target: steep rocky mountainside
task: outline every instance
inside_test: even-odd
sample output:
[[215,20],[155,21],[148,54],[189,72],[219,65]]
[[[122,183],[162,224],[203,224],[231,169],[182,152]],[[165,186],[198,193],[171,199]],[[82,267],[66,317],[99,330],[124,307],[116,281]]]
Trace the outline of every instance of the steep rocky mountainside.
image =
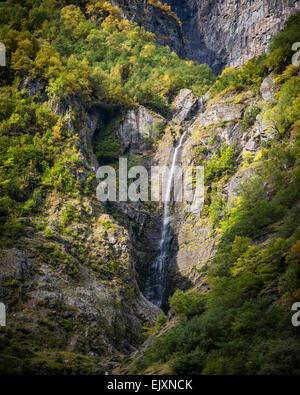
[[[108,2],[91,0],[74,2],[0,2],[0,41],[6,45],[7,66],[0,69],[0,153],[0,240],[0,301],[6,305],[8,325],[0,332],[0,373],[104,373],[139,346],[144,340],[143,325],[154,325],[161,310],[145,298],[141,292],[136,268],[139,264],[139,254],[135,245],[151,210],[138,204],[103,205],[96,198],[96,171],[100,164],[114,164],[121,154],[137,161],[136,155],[148,154],[152,136],[162,132],[164,117],[153,113],[153,108],[164,114],[168,113],[170,103],[180,88],[187,86],[201,93],[214,81],[214,75],[208,67],[195,65],[179,58],[175,53],[156,45],[153,35],[124,18],[119,10]],[[166,11],[172,16],[174,29],[180,29],[180,22],[168,9],[158,13],[158,18],[163,18]],[[110,125],[125,116],[124,121],[116,134],[112,133]]]
[[[291,165],[283,164],[284,148],[276,143],[276,128],[269,119],[269,109],[273,107],[276,113],[276,94],[280,88],[272,73],[261,82],[259,93],[248,90],[239,93],[232,91],[223,92],[216,97],[206,96],[204,107],[196,114],[190,111],[197,99],[190,90],[181,90],[175,102],[184,101],[185,107],[180,109],[182,116],[177,132],[189,131],[181,154],[181,166],[206,164],[205,205],[200,217],[187,214],[187,203],[173,205],[172,237],[170,241],[167,284],[171,307],[167,319],[148,330],[149,337],[142,347],[115,370],[115,374],[189,374],[247,374],[251,373],[276,374],[286,371],[296,374],[300,361],[295,351],[300,352],[297,329],[291,326],[289,308],[299,296],[299,271],[290,273],[293,284],[288,281],[288,275],[279,269],[285,259],[288,264],[290,256],[299,265],[299,190],[293,176],[289,178],[286,171],[296,174],[298,166],[295,162]],[[176,111],[164,135],[157,143],[155,162],[161,165],[168,164],[174,150],[174,120],[178,117]],[[287,207],[286,216],[280,220],[274,206],[270,203],[272,214],[259,207],[258,199],[276,201],[276,181],[282,188],[288,184],[297,190],[290,202],[286,195],[281,197],[281,203]],[[145,245],[157,245],[156,232],[158,216],[145,226],[151,229],[144,237]],[[296,141],[299,130],[299,121],[295,122],[287,142],[296,155],[300,151]],[[259,176],[269,165],[271,173],[278,172],[274,179],[267,178],[263,186],[267,191],[261,192]],[[213,163],[216,158],[223,163],[224,168],[211,175],[209,163]],[[233,283],[226,282],[228,266],[231,259],[236,260],[232,268]],[[155,256],[146,249],[142,260],[149,267]],[[261,333],[262,339],[256,337],[266,318],[273,329],[264,327]],[[294,245],[291,252],[283,258],[284,251],[289,241]],[[268,147],[275,147],[274,156],[266,154]],[[264,330],[270,332],[270,344],[264,337]],[[279,358],[286,353],[292,362]],[[229,339],[225,341],[228,328],[232,328]],[[257,213],[247,214],[250,205]],[[287,181],[276,179],[280,172]],[[256,302],[262,311],[254,313]],[[245,358],[246,365],[241,365],[240,358]],[[178,288],[189,291],[185,294],[177,290]],[[235,258],[230,258],[230,247]],[[298,109],[294,119],[299,119]],[[260,356],[263,349],[266,357]],[[245,341],[244,331],[248,334]]]
[[[112,131],[121,138],[121,145],[128,154],[129,161],[133,158],[149,168],[151,166],[170,166],[175,149],[181,135],[187,130],[187,134],[181,153],[181,160],[177,163],[184,168],[199,165],[199,155],[203,163],[218,154],[223,146],[234,147],[235,165],[230,175],[214,186],[206,185],[206,200],[216,199],[218,216],[222,216],[225,202],[229,203],[236,197],[240,185],[249,179],[258,163],[254,161],[263,145],[271,137],[266,133],[267,127],[259,115],[248,128],[244,126],[243,119],[249,110],[259,108],[266,109],[276,90],[276,86],[271,75],[262,82],[260,94],[257,95],[250,91],[240,94],[229,93],[214,99],[207,99],[203,102],[188,89],[181,90],[172,105],[173,110],[168,119],[149,111],[143,107],[130,111],[112,127]],[[218,231],[207,210],[207,204],[199,217],[188,214],[187,208],[188,202],[173,203],[173,213],[172,234],[170,238],[170,257],[168,263],[167,298],[179,288],[186,290],[194,287],[200,291],[207,291],[206,275],[203,270],[215,255],[218,242]],[[135,244],[137,257],[136,264],[142,290],[151,276],[151,265],[158,253],[161,234],[162,205],[153,204],[149,206],[138,205],[135,209],[136,214],[131,213],[131,218],[135,220],[142,231],[135,235],[137,243]],[[153,131],[158,122],[164,126],[164,134],[157,137]],[[149,136],[153,138],[154,150],[147,149],[143,140]],[[142,220],[137,214],[144,213]],[[148,215],[151,208],[151,219]],[[198,155],[202,148],[203,154]]]
[[[0,372],[60,374],[82,373],[87,374],[102,374],[111,368],[120,357],[133,351],[143,339],[142,330],[144,322],[155,322],[157,316],[161,311],[143,296],[138,288],[133,247],[129,231],[123,226],[92,196],[59,196],[55,193],[48,196],[39,216],[24,219],[25,227],[23,236],[15,243],[5,240],[2,244],[0,259],[0,299],[7,305],[7,314],[8,328],[1,338],[1,348],[4,353],[0,365]],[[76,179],[84,181],[97,170],[98,164],[92,150],[92,136],[96,129],[102,115],[93,112],[79,131],[75,132],[70,115],[70,108],[60,103],[52,108],[66,122],[68,131],[79,136],[80,156],[85,165],[73,170]],[[32,80],[27,88],[36,94],[41,86]],[[92,182],[91,187],[96,190],[96,184]]]
[[182,57],[186,57],[186,54],[181,21],[174,12],[162,6],[162,2],[155,0],[111,0],[112,5],[118,6],[123,10],[123,15],[130,20],[144,26],[149,31],[156,34],[157,38],[157,43],[168,46]]
[[300,9],[300,2],[296,0],[259,0],[255,1],[233,0],[224,1],[220,0],[167,0],[183,23],[183,30],[186,41],[186,52],[189,58],[193,59],[200,63],[208,63],[218,74],[224,67],[240,65],[249,59],[260,54],[265,51],[271,38],[283,28],[284,23],[290,15]]
[[[172,233],[169,240],[168,287],[170,309],[167,317],[148,330],[149,340],[114,372],[124,374],[284,374],[297,374],[300,365],[298,329],[291,310],[293,305],[299,298],[300,281],[299,260],[299,206],[299,121],[300,117],[299,98],[299,67],[289,64],[291,57],[286,62],[271,53],[268,57],[253,59],[240,69],[227,69],[205,96],[203,102],[189,90],[182,90],[174,101],[165,132],[157,142],[152,162],[169,165],[180,135],[186,134],[179,161],[184,166],[205,165],[205,203],[200,218],[188,212],[186,203],[173,205]],[[284,31],[275,37],[272,44],[273,54],[288,51],[299,36],[299,13],[288,22]],[[151,223],[145,224],[152,229],[145,234],[146,245],[159,245],[155,235],[160,214],[153,210]],[[148,250],[143,249],[142,262],[147,261]],[[145,267],[150,267],[153,255]],[[151,271],[145,275],[151,277]]]
[[[290,308],[300,297],[299,232],[299,134],[300,92],[299,67],[291,65],[291,44],[299,40],[299,14],[290,19],[283,32],[274,38],[270,55],[251,60],[239,69],[228,69],[216,80],[209,67],[181,59],[167,48],[159,46],[152,34],[130,22],[125,16],[160,34],[160,39],[179,53],[183,53],[181,22],[159,1],[103,1],[99,0],[47,2],[35,0],[15,4],[10,1],[0,3],[0,39],[7,47],[7,67],[0,69],[0,299],[7,306],[7,327],[0,327],[0,373],[35,374],[88,374],[110,372],[133,373],[257,374],[296,373],[300,365],[299,333],[291,325]],[[168,229],[163,302],[160,309],[144,296],[149,288],[156,286],[157,276],[153,275],[153,263],[160,251],[164,210],[162,202],[99,202],[96,197],[97,184],[96,171],[99,166],[110,165],[118,172],[119,157],[127,158],[129,166],[171,165],[180,140],[182,145],[176,162],[183,166],[205,166],[205,199],[200,216],[189,210],[188,203],[170,203],[171,216]]]
[[119,0],[112,2],[121,6],[127,17],[145,26],[147,30],[158,34],[159,42],[168,45],[182,56],[186,55],[189,58],[201,64],[206,62],[218,75],[225,67],[240,65],[251,58],[260,54],[266,50],[271,38],[282,29],[287,18],[300,9],[300,2],[296,0],[259,0],[255,1],[233,0],[226,1],[218,0],[169,0],[161,2],[169,4],[182,23],[182,29],[171,14],[154,5],[160,2],[151,1]]

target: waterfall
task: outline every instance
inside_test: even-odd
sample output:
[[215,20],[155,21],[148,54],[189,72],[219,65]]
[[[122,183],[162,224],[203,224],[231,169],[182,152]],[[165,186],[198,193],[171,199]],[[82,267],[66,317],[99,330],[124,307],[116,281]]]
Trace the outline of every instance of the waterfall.
[[165,194],[163,216],[161,231],[161,236],[159,244],[159,251],[157,257],[151,266],[151,278],[149,275],[145,290],[145,297],[153,303],[162,309],[165,300],[167,267],[169,254],[168,244],[171,239],[170,228],[172,218],[170,215],[170,200],[172,188],[172,182],[173,180],[179,153],[187,132],[186,130],[182,135],[177,146],[174,151],[172,162]]

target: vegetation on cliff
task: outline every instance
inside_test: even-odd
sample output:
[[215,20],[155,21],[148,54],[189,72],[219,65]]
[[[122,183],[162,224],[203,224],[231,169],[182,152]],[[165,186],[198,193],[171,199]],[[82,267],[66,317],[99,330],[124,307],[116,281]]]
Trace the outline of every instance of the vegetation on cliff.
[[[169,103],[180,88],[188,86],[200,94],[205,92],[215,78],[209,67],[182,60],[167,48],[155,45],[155,35],[121,17],[121,11],[106,1],[23,0],[17,1],[8,0],[0,3],[0,41],[5,44],[7,66],[0,69],[0,243],[0,298],[7,306],[9,326],[0,335],[1,373],[100,373],[107,368],[107,355],[118,356],[143,340],[142,328],[145,321],[154,320],[158,312],[141,295],[137,286],[128,232],[102,206],[95,198],[96,184],[95,171],[92,167],[93,150],[91,136],[98,121],[103,126],[108,114],[142,104],[161,113],[168,111]],[[96,153],[101,165],[118,154],[118,145],[106,134],[96,148]]]
[[[267,137],[256,157],[239,158],[243,163],[238,162],[233,148],[223,146],[213,155],[208,157],[207,147],[197,146],[194,153],[196,163],[206,165],[207,201],[211,204],[203,211],[202,216],[209,215],[218,243],[216,255],[201,271],[208,270],[207,281],[209,292],[189,291],[185,293],[178,290],[170,299],[170,305],[174,314],[180,318],[180,323],[154,340],[153,344],[135,364],[134,372],[158,373],[162,371],[180,374],[298,374],[300,366],[299,329],[291,324],[292,304],[299,301],[300,293],[300,215],[299,201],[300,195],[300,123],[300,90],[299,67],[290,65],[292,56],[291,47],[293,42],[300,40],[300,12],[291,17],[284,30],[273,39],[269,54],[251,60],[241,68],[225,70],[210,91],[216,102],[224,97],[233,96],[237,102],[242,95],[258,95],[263,79],[272,71],[278,91],[273,100],[245,113],[240,127],[251,128],[258,113],[266,126]],[[252,176],[243,182],[237,194],[227,203],[220,192],[228,180],[228,175],[239,167],[250,168]]]
[[[209,147],[198,144],[192,153],[194,163],[206,167],[206,203],[202,215],[211,225],[211,236],[219,240],[216,254],[201,271],[207,276],[209,292],[177,290],[170,300],[170,307],[180,323],[155,340],[135,365],[134,372],[159,371],[164,363],[171,373],[216,374],[255,374],[300,373],[300,347],[298,329],[291,325],[291,304],[300,298],[299,161],[300,68],[290,65],[292,43],[299,40],[300,13],[289,19],[285,29],[274,38],[268,54],[251,60],[241,68],[225,70],[216,80],[209,67],[183,60],[167,48],[156,45],[154,35],[123,18],[118,8],[103,0],[72,1],[64,0],[8,0],[0,4],[0,39],[7,47],[7,67],[0,69],[0,243],[6,254],[1,262],[12,275],[1,284],[1,296],[9,306],[10,327],[5,336],[0,336],[1,373],[101,373],[110,365],[106,359],[128,353],[142,342],[144,335],[156,333],[169,324],[163,314],[158,317],[155,327],[151,327],[157,312],[150,314],[144,299],[142,309],[138,303],[140,296],[135,277],[129,232],[117,220],[122,214],[109,215],[95,197],[96,180],[91,164],[92,149],[81,135],[95,114],[100,114],[101,133],[97,135],[95,153],[100,164],[112,163],[119,157],[120,145],[111,132],[109,122],[119,111],[141,105],[167,116],[173,98],[181,88],[191,88],[198,96],[210,89],[210,96],[215,102],[232,94],[237,102],[245,95],[258,96],[264,78],[272,72],[278,91],[273,102],[250,106],[239,121],[242,131],[253,127],[258,115],[265,121],[268,137],[257,156],[242,158],[233,146],[223,143],[211,155],[210,148],[216,143],[212,138]],[[221,190],[239,167],[253,169],[252,176],[240,187],[239,194],[226,203]],[[148,3],[175,18],[169,7],[156,0]],[[158,135],[164,133],[164,126],[159,125]]]
[[[167,110],[170,101],[180,88],[189,87],[199,94],[203,93],[214,80],[212,71],[205,65],[196,66],[192,62],[184,61],[166,48],[154,45],[154,35],[122,18],[119,10],[106,1],[68,2],[69,1],[7,1],[1,3],[0,39],[7,47],[7,67],[1,69],[0,108],[1,125],[0,146],[1,153],[0,166],[1,193],[0,208],[2,234],[13,238],[20,235],[23,227],[20,218],[28,216],[36,211],[48,191],[56,190],[61,193],[75,195],[88,189],[88,185],[83,181],[79,183],[72,174],[81,163],[78,136],[71,134],[65,121],[53,111],[45,101],[49,99],[54,109],[56,102],[64,102],[72,107],[71,117],[78,131],[87,111],[96,108],[102,108],[107,111],[112,108],[124,108],[140,104],[163,112]],[[118,155],[118,146],[109,138],[99,146],[98,157]],[[42,83],[42,95],[27,95],[31,80],[33,84]]]

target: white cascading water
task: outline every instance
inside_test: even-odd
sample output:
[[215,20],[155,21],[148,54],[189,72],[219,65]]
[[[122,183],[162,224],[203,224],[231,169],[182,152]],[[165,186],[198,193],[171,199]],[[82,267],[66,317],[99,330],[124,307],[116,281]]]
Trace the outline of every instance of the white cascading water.
[[173,180],[179,153],[187,132],[186,130],[182,135],[178,144],[174,151],[166,192],[166,196],[164,202],[164,208],[160,242],[159,245],[159,252],[157,257],[151,267],[151,278],[148,278],[145,291],[145,297],[159,307],[162,308],[164,304],[165,298],[166,285],[167,263],[169,256],[168,244],[171,238],[170,235],[170,225],[172,218],[170,215],[170,206],[172,186],[172,182]]

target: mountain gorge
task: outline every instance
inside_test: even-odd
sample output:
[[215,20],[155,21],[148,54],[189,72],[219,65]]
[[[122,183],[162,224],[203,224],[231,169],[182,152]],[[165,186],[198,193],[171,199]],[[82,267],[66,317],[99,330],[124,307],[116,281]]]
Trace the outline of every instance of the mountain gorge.
[[[300,40],[299,1],[169,1],[168,5],[156,0],[9,1],[0,4],[0,41],[6,45],[7,66],[0,69],[0,246],[0,298],[7,310],[6,327],[0,327],[0,373],[13,374],[102,374],[106,372],[122,374],[298,374],[300,365],[299,328],[291,326],[291,306],[300,298],[299,241],[299,132],[300,98],[299,65],[292,65],[292,45]],[[194,213],[188,202],[171,202],[167,207],[156,201],[100,202],[96,196],[98,182],[96,172],[99,166],[112,166],[119,177],[119,158],[126,158],[129,166],[170,166],[175,163],[184,167],[204,166],[204,204],[199,215]],[[163,254],[162,270],[157,271],[157,261]]]

